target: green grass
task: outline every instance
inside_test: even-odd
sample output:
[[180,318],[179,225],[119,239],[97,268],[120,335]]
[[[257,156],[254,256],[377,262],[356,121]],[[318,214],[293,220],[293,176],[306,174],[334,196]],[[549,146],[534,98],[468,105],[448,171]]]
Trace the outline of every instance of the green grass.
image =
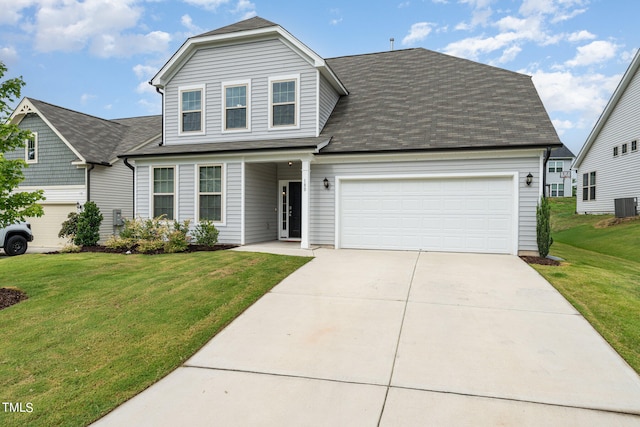
[[99,254],[31,255],[0,259],[0,286],[16,287],[27,293],[30,299],[0,311],[0,402],[32,403],[32,413],[9,413],[0,408],[0,426],[83,426],[95,420],[171,372],[193,354],[221,329],[285,277],[307,262],[308,258],[225,251],[154,256]]
[[602,224],[609,223],[613,216],[575,215],[575,198],[551,199],[552,225],[554,242],[551,248],[551,254],[567,260],[559,267],[533,266],[563,294],[636,371],[640,374],[640,258],[637,250],[640,246],[640,221],[634,220],[602,228]]

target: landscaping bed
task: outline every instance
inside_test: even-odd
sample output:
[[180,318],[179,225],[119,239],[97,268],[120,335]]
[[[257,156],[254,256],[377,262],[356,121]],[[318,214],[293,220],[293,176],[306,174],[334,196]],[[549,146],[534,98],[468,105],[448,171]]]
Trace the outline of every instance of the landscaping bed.
[[521,259],[529,264],[534,264],[552,266],[559,266],[560,262],[559,261],[548,258],[544,258],[535,256],[520,256]]
[[[137,254],[141,253],[134,248],[128,251],[119,249],[115,249],[100,245],[94,246],[85,246],[81,247],[80,252],[99,253],[110,253],[133,254]],[[190,244],[184,252],[189,253],[197,252],[226,250],[237,247],[239,245],[225,244],[217,244],[212,246],[204,245]],[[164,248],[161,248],[157,250],[146,254],[161,254],[165,253]],[[48,254],[56,254],[61,252],[55,251]]]
[[0,288],[0,310],[8,307],[18,303],[28,298],[26,294],[18,289],[8,288]]

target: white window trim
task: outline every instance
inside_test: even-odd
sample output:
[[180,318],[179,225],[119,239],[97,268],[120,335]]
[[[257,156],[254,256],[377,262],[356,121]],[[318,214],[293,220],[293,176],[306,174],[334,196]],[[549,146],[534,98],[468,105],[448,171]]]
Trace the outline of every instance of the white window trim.
[[195,164],[195,171],[194,187],[195,210],[194,215],[198,224],[200,221],[199,211],[200,205],[200,194],[199,171],[200,167],[217,166],[221,166],[221,221],[213,221],[213,224],[217,226],[226,226],[226,199],[227,195],[226,186],[226,163],[203,163],[201,164]]
[[[246,80],[227,81],[221,83],[221,133],[236,133],[251,132],[251,79]],[[226,129],[226,87],[236,87],[238,86],[247,86],[246,93],[246,123],[247,127],[242,129]]]
[[[550,186],[551,197],[560,197],[564,197],[564,184],[562,183],[551,183]],[[553,196],[553,195],[554,190],[556,194],[557,195]],[[562,188],[559,187],[562,186]],[[554,189],[555,186],[555,191]]]
[[[154,214],[155,210],[155,195],[173,195],[173,219],[166,219],[169,221],[178,220],[177,203],[178,196],[177,192],[178,184],[178,169],[176,165],[154,165],[151,167],[150,182],[150,187],[149,192],[150,196],[149,211],[149,218],[151,219],[155,218]],[[155,169],[169,169],[169,168],[174,170],[173,188],[173,193],[154,193],[154,183]]]
[[[187,85],[178,87],[178,102],[179,106],[178,123],[178,134],[181,136],[191,136],[206,135],[206,85]],[[201,131],[183,131],[183,123],[182,119],[183,115],[182,106],[182,92],[201,90]]]
[[[565,170],[564,167],[564,161],[560,160],[551,160],[553,161],[549,161],[547,168],[547,169],[551,169],[551,165],[553,165],[554,172],[549,171],[548,173],[559,173]],[[561,171],[557,171],[558,165],[561,166],[562,170]]]
[[[293,74],[289,75],[285,75],[269,77],[268,80],[268,130],[270,131],[300,129],[300,74]],[[293,125],[273,126],[273,85],[274,82],[292,81],[296,81],[295,124]]]
[[31,132],[33,138],[35,155],[33,160],[30,160],[28,156],[29,150],[29,141],[30,139],[25,140],[25,162],[28,164],[37,164],[38,162],[38,133],[36,132]]

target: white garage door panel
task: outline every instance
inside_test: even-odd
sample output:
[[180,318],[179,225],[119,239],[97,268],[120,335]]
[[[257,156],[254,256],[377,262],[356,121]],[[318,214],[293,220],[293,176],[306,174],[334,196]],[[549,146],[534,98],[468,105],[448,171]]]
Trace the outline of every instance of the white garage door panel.
[[77,211],[76,204],[53,204],[49,205],[43,204],[44,216],[37,218],[29,218],[28,220],[32,227],[34,239],[31,245],[38,247],[61,247],[68,243],[66,239],[58,238],[58,234],[62,226],[62,223],[66,220],[69,213]]
[[468,252],[511,253],[513,248],[514,206],[513,181],[511,177],[478,177],[473,178],[361,180],[342,180],[340,194],[340,246],[347,248],[422,250]]

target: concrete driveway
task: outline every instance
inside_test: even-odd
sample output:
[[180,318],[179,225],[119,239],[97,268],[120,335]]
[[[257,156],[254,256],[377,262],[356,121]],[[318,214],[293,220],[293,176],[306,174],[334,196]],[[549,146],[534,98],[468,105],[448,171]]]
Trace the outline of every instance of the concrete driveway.
[[498,426],[640,426],[640,378],[591,327],[543,278],[515,256],[317,249],[316,258],[283,281],[225,329],[180,368],[95,424],[99,426],[174,426],[178,425],[201,426]]

